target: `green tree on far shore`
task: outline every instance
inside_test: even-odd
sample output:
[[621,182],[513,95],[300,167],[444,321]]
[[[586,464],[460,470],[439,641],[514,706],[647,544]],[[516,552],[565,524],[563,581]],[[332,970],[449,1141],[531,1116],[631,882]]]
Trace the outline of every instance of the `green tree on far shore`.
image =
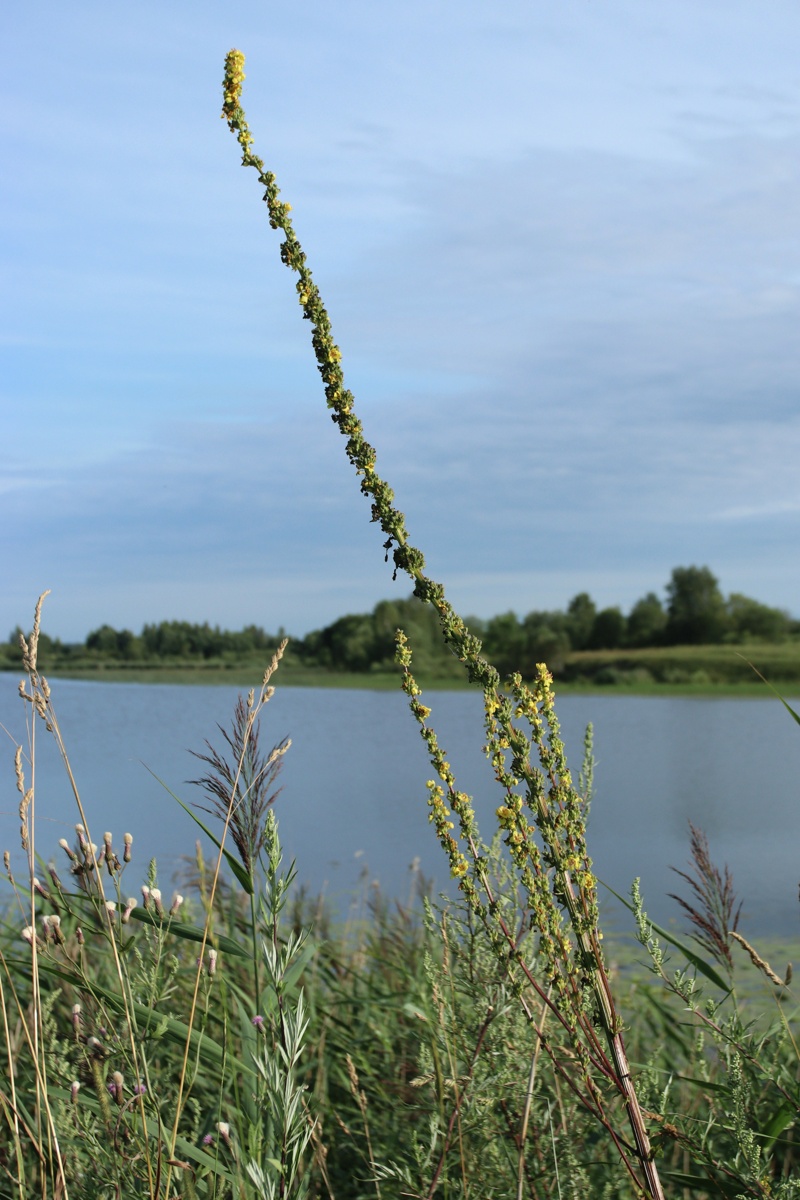
[[771,642],[780,642],[786,639],[791,630],[792,622],[788,612],[765,605],[739,593],[733,593],[728,597],[727,606],[733,635],[736,641],[759,640]]
[[667,619],[667,614],[659,597],[653,592],[649,592],[634,605],[628,617],[627,628],[627,642],[631,647],[638,648],[657,646],[662,642]]
[[716,578],[708,567],[675,567],[666,589],[668,598],[667,619],[664,634],[666,643],[674,645],[712,644],[722,642],[731,628],[731,620]]
[[588,648],[597,613],[596,605],[590,595],[584,591],[572,598],[567,607],[567,628],[572,648],[578,650]]
[[[636,601],[626,617],[619,605],[599,609],[587,591],[576,594],[564,610],[532,610],[522,617],[510,610],[487,619],[470,618],[470,625],[501,673],[520,669],[529,677],[541,661],[562,678],[574,652],[644,650],[657,647],[783,642],[800,634],[800,624],[784,612],[736,592],[725,599],[709,567],[675,567],[666,588],[667,607],[654,591]],[[235,633],[207,623],[166,621],[145,625],[139,635],[104,624],[90,633],[83,644],[65,644],[41,634],[40,656],[47,669],[90,665],[161,666],[233,666],[256,663],[272,654],[285,635],[282,627],[273,635],[254,623]],[[369,612],[343,615],[325,627],[290,640],[287,662],[325,671],[362,673],[394,670],[395,630],[402,627],[414,642],[418,667],[427,677],[446,680],[457,673],[456,661],[441,639],[435,612],[413,596],[381,601]],[[0,665],[10,669],[20,663],[19,628],[0,647]]]
[[588,642],[587,648],[601,650],[611,650],[620,648],[626,644],[627,622],[619,606],[606,608],[598,612],[593,623]]

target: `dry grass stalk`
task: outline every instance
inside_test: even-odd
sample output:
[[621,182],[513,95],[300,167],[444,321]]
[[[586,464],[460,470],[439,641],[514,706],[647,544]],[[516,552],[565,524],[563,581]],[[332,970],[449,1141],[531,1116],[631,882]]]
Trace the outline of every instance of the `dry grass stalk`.
[[783,980],[776,974],[767,961],[760,957],[755,949],[741,934],[734,930],[731,935],[747,952],[753,964],[775,985],[781,987],[787,986],[791,978],[791,964],[787,970],[787,977]]

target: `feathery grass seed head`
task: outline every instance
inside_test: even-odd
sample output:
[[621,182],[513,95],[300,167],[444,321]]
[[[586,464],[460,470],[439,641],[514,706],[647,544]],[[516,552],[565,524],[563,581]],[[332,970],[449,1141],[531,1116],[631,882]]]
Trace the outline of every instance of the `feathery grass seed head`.
[[[206,739],[207,753],[191,752],[195,758],[209,767],[207,774],[190,782],[204,791],[210,803],[206,806],[198,803],[195,807],[228,823],[230,833],[243,865],[251,876],[268,839],[266,818],[281,789],[275,786],[282,764],[282,758],[291,744],[290,739],[285,739],[274,746],[268,754],[264,754],[260,745],[260,722],[248,708],[244,698],[238,696],[230,731],[217,725],[227,747],[219,751]],[[280,655],[275,655],[265,678],[276,668]]]

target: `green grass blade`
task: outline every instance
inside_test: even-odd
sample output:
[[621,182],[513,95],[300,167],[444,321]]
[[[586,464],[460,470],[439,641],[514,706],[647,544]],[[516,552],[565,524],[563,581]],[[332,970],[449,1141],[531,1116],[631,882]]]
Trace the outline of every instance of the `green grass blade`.
[[779,1136],[797,1117],[797,1107],[788,1100],[784,1100],[766,1123],[759,1135],[764,1139],[763,1147],[764,1153],[769,1153]]
[[[166,919],[162,920],[155,914],[138,907],[131,911],[130,918],[138,921],[152,925],[185,940],[202,943],[204,935],[204,928]],[[207,942],[219,951],[242,958],[249,958],[249,955],[238,943],[223,935],[208,935]]]
[[783,705],[789,713],[792,718],[800,725],[800,715],[794,710],[777,690],[754,665],[747,659],[744,656],[740,655],[747,664],[755,673]]
[[[189,1159],[210,1172],[232,1184],[237,1184],[237,1177],[230,1172],[214,1157],[180,1136],[176,1142],[176,1154],[185,1159]],[[144,1112],[148,1136],[156,1142],[161,1140],[166,1150],[166,1141],[163,1136],[163,1125]],[[102,1111],[99,1102],[88,1090],[81,1090],[79,1104],[101,1117]],[[53,1098],[71,1104],[71,1093],[63,1088],[53,1087],[51,1091]],[[135,1117],[140,1120],[140,1112],[138,1107],[135,1111]]]
[[[204,928],[173,920],[170,916],[160,917],[157,913],[138,905],[130,911],[128,918],[172,934],[179,938],[201,944],[204,937]],[[227,954],[249,959],[250,955],[241,945],[225,935],[209,934],[205,941],[216,949]],[[77,901],[75,908],[82,910],[86,918],[94,921],[97,931],[102,931],[105,927],[99,922],[96,905],[85,893],[73,893],[61,892],[65,899]]]
[[[137,1036],[141,1037],[143,1032],[156,1025],[162,1030],[161,1036],[164,1041],[171,1042],[184,1048],[190,1028],[184,1022],[148,1005],[135,1001],[125,1003],[124,998],[114,991],[94,982],[91,989],[93,995],[101,999],[114,1011],[124,1016],[129,1010],[136,1019]],[[248,1074],[252,1074],[252,1068],[224,1051],[222,1047],[207,1034],[193,1028],[191,1032],[191,1045],[193,1053],[208,1066],[218,1068],[224,1063]],[[44,974],[70,984],[82,990],[86,990],[86,980],[77,972],[57,965],[39,957],[39,970]],[[18,959],[8,959],[9,964],[22,975],[30,964]]]
[[[732,990],[731,985],[712,967],[686,943],[648,918],[648,924],[656,934],[681,952],[692,965],[711,982],[728,996]],[[630,902],[601,880],[597,880],[602,886],[628,908],[631,912],[636,913]]]
[[255,885],[252,876],[232,853],[223,847],[220,841],[190,807],[185,804],[168,786],[165,782],[148,767],[145,767],[154,778],[180,806],[223,854],[230,868],[248,895],[254,895]]
[[707,1175],[693,1175],[688,1173],[667,1171],[662,1169],[660,1173],[664,1180],[693,1192],[700,1192],[704,1198],[715,1195],[737,1197],[742,1195],[742,1188],[747,1185],[733,1179],[726,1179]]

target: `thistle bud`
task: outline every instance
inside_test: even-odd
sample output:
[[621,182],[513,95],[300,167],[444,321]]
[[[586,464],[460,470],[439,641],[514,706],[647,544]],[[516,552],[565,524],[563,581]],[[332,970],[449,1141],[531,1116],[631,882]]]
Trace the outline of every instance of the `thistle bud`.
[[32,882],[34,890],[45,899],[50,900],[51,898],[51,894],[38,878],[34,877]]

